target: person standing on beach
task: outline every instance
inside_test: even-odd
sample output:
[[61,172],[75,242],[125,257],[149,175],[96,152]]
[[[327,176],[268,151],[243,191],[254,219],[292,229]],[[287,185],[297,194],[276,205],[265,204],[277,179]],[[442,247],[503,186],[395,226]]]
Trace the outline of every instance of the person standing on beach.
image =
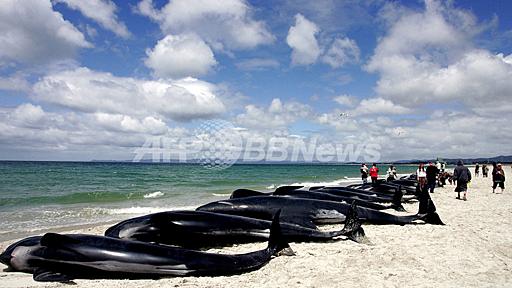
[[396,167],[395,169],[394,165],[390,165],[387,171],[387,181],[391,181],[396,180],[397,176]]
[[475,177],[478,177],[479,175],[479,173],[480,167],[478,163],[476,163],[475,170]]
[[488,177],[488,173],[489,169],[486,164],[483,164],[482,167],[482,176],[483,178],[487,178]]
[[441,172],[442,166],[442,165],[439,160],[437,160],[435,165],[438,171],[438,173]]
[[493,164],[495,165],[492,173],[493,187],[492,185],[493,191],[494,194],[496,189],[498,185],[501,189],[502,194],[504,192],[504,188],[505,176],[503,168],[501,163],[496,164],[498,165]]
[[429,162],[429,164],[425,172],[426,172],[426,176],[427,186],[430,192],[430,193],[434,193],[435,185],[436,187],[437,176],[439,172],[438,168],[431,162]]
[[416,172],[417,179],[419,187],[423,188],[422,187],[426,184],[426,172],[424,168],[424,164],[422,163],[420,163]]
[[453,178],[456,182],[457,185],[454,191],[458,193],[458,195],[455,199],[460,199],[460,193],[462,192],[464,193],[463,198],[464,201],[468,200],[467,199],[467,185],[471,180],[471,174],[469,169],[463,165],[463,161],[459,160],[457,163],[457,167],[454,169]]
[[361,176],[363,184],[366,184],[367,183],[368,173],[368,168],[364,162],[361,166],[360,171],[361,172]]
[[374,163],[373,162],[372,167],[370,170],[370,175],[372,182],[373,186],[374,185],[376,184],[378,179],[378,175],[379,169],[378,169],[376,164]]

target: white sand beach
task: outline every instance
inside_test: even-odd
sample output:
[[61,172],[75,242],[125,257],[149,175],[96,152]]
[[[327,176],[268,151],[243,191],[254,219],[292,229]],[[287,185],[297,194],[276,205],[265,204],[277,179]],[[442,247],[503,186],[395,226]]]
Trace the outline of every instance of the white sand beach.
[[[448,185],[443,188],[438,188],[432,196],[440,216],[447,226],[420,225],[394,226],[363,225],[371,244],[359,244],[349,241],[340,241],[328,243],[290,243],[297,255],[276,257],[261,269],[241,275],[226,277],[199,277],[169,278],[158,280],[75,280],[77,287],[256,287],[512,287],[512,189],[507,189],[504,194],[491,194],[491,178],[479,178],[472,180],[467,201],[455,200],[454,186]],[[39,283],[32,280],[32,275],[23,273],[0,272],[0,287],[70,287],[60,283]],[[225,248],[229,253],[253,251],[265,247],[267,243],[259,243]],[[73,232],[101,234],[107,226],[101,226]],[[405,204],[405,208],[410,212],[416,212],[418,204]],[[2,250],[14,241],[0,243]],[[507,176],[512,175],[510,167],[506,167]],[[1,265],[2,270],[6,267]]]

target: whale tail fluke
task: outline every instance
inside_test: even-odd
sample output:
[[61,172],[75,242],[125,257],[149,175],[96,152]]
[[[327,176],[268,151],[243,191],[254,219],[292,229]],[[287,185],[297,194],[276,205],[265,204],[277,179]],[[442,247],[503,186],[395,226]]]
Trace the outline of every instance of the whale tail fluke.
[[[430,194],[429,194],[428,190],[424,187],[425,188],[420,188],[417,195],[418,201],[419,201],[418,212],[417,214],[427,214],[429,210],[429,200],[431,200]],[[433,208],[435,212],[435,205]]]
[[[422,198],[420,198],[420,207],[418,215],[420,219],[424,221],[426,223],[436,225],[445,225],[440,218],[439,214],[436,212],[436,208],[432,200],[428,194],[428,197]],[[424,207],[421,207],[422,204],[421,201],[425,201],[423,202]],[[420,212],[424,212],[425,213],[420,213]]]
[[268,248],[272,253],[273,255],[280,256],[280,255],[291,256],[295,255],[294,251],[291,248],[285,239],[282,233],[279,220],[281,210],[278,210],[274,216],[271,226],[269,239],[268,244]]
[[359,243],[363,243],[367,242],[364,230],[361,225],[358,215],[357,208],[355,201],[353,201],[346,216],[344,228],[340,231],[340,235],[343,235],[347,237],[351,240]]

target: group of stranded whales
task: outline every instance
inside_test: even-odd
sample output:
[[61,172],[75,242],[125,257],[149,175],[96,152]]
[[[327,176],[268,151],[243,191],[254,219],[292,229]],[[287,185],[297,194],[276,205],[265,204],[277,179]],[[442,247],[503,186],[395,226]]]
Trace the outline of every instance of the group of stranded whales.
[[[7,271],[17,271],[31,273],[35,281],[53,281],[66,282],[75,279],[153,279],[176,276],[209,276],[238,274],[258,269],[270,261],[273,256],[294,254],[288,243],[313,241],[325,242],[343,239],[366,243],[365,234],[361,224],[426,224],[443,225],[429,194],[417,190],[415,181],[407,179],[392,182],[379,182],[372,186],[366,184],[343,187],[312,187],[308,189],[301,186],[285,186],[277,188],[274,192],[266,193],[245,189],[234,190],[229,199],[212,202],[199,207],[194,211],[166,211],[125,220],[107,229],[104,236],[93,235],[48,233],[42,236],[28,237],[9,246],[0,256],[0,261],[8,266]],[[269,242],[265,249],[243,254],[220,254],[201,251],[208,248],[262,241]],[[384,212],[387,208],[405,212],[402,202],[419,201],[418,214],[397,215]],[[345,223],[341,230],[321,231],[317,225]]]

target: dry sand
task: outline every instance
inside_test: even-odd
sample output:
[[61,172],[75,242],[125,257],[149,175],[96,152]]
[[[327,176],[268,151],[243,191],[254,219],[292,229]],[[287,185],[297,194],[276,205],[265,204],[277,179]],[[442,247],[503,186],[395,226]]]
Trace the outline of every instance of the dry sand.
[[[438,189],[432,196],[442,220],[447,226],[419,225],[398,226],[392,225],[383,226],[363,225],[372,245],[357,244],[349,241],[340,241],[329,243],[290,243],[297,255],[289,257],[283,256],[272,259],[268,264],[259,270],[241,275],[226,277],[198,277],[170,278],[158,280],[75,280],[77,287],[258,287],[468,287],[512,287],[512,188],[503,194],[491,194],[491,178],[475,178],[469,189],[468,201],[455,200],[454,186],[449,185]],[[33,281],[31,274],[0,272],[0,287],[69,287],[65,284],[57,283],[40,283]],[[226,248],[224,252],[247,252],[266,247],[266,242]],[[84,233],[101,234],[107,225],[78,231]],[[407,204],[406,209],[411,212],[416,212],[417,204]],[[13,241],[0,244],[2,250]],[[508,166],[506,175],[512,175]],[[0,264],[0,269],[6,268]]]

